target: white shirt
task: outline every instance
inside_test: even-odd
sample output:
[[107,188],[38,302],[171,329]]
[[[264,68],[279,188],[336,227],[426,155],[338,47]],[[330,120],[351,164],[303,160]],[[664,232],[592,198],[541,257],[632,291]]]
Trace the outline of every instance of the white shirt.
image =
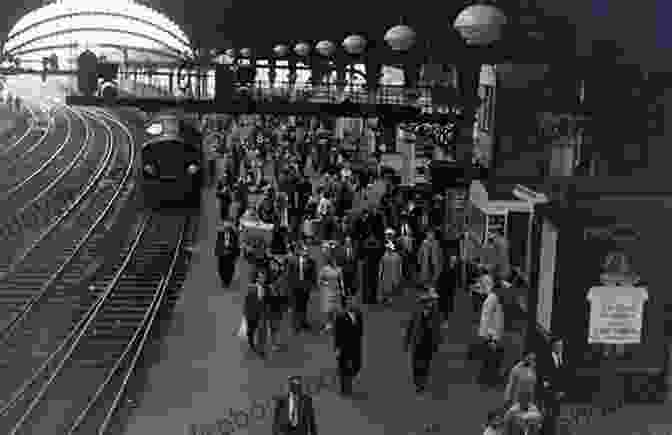
[[323,216],[328,214],[331,207],[331,201],[325,198],[321,198],[319,202],[318,209],[318,213]]
[[483,338],[493,337],[497,341],[501,340],[504,324],[504,317],[502,307],[496,294],[491,292],[488,295],[483,303],[478,335]]
[[290,421],[295,427],[298,423],[298,421],[297,398],[292,393],[289,397],[289,403]]
[[562,356],[559,354],[555,352],[552,353],[554,361],[556,365],[556,367],[560,367],[563,361],[562,360]]

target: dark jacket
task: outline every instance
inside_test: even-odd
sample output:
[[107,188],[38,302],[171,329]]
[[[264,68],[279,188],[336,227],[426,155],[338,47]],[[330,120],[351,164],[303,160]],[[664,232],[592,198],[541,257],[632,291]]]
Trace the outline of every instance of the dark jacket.
[[[544,390],[550,393],[566,392],[567,390],[568,382],[572,381],[568,368],[568,363],[566,359],[566,352],[563,352],[562,359],[562,364],[558,367],[556,366],[550,346],[539,354],[539,359],[537,369],[538,376],[540,383]],[[543,387],[544,383],[548,383],[548,387]]]
[[245,318],[250,322],[258,321],[262,320],[265,309],[265,305],[263,300],[258,297],[256,285],[251,284],[248,289],[247,295],[245,296],[244,307],[243,309]]
[[[240,253],[239,240],[236,231],[231,228],[227,228],[222,231],[218,232],[215,253],[216,256],[224,256],[237,257]],[[227,234],[228,236],[228,243],[227,240]]]
[[423,343],[422,339],[427,331],[423,329],[424,322],[422,321],[423,311],[422,306],[413,313],[410,321],[407,326],[404,345],[406,350],[410,349],[413,351],[421,350],[419,346],[426,345],[430,346],[422,350],[435,352],[442,341],[441,330],[441,316],[437,309],[431,310],[429,314],[429,324],[431,329],[429,332],[431,341]]
[[348,313],[344,311],[338,313],[335,319],[334,330],[334,347],[341,352],[341,357],[361,357],[363,333],[364,332],[362,312],[353,308],[352,312],[354,315],[355,321],[354,324]]
[[273,435],[317,435],[317,429],[313,404],[311,397],[305,394],[300,394],[298,402],[298,424],[296,428],[291,427],[289,404],[289,395],[285,395],[281,397],[277,397],[275,400],[276,405],[274,410],[272,432]]
[[303,259],[303,277],[300,276],[300,256],[292,255],[287,260],[287,270],[290,287],[313,288],[316,285],[318,272],[316,262],[310,257],[306,255]]

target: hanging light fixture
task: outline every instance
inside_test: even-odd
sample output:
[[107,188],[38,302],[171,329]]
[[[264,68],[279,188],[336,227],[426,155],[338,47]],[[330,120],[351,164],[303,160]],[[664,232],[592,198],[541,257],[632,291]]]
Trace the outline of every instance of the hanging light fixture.
[[278,44],[273,48],[274,54],[280,57],[286,56],[289,51],[289,47],[286,45],[282,44]]
[[353,55],[361,54],[364,50],[367,42],[365,38],[359,35],[350,35],[344,39],[342,44],[346,52]]
[[492,5],[486,4],[475,4],[464,9],[456,18],[454,23],[454,27],[461,35],[465,40],[468,45],[488,45],[501,39],[501,29],[507,23],[507,19],[503,12],[498,8]]
[[318,42],[315,47],[317,52],[321,55],[327,57],[331,56],[334,52],[336,48],[335,44],[331,41],[327,40],[323,40],[323,41]]
[[294,48],[294,52],[299,56],[307,56],[310,52],[311,48],[309,44],[305,42],[300,42],[296,44]]
[[240,51],[240,55],[243,57],[250,57],[251,55],[251,49],[249,48],[242,48]]
[[414,45],[416,38],[416,34],[414,30],[408,26],[402,24],[390,28],[385,34],[384,39],[389,46],[395,51],[405,51],[409,49]]

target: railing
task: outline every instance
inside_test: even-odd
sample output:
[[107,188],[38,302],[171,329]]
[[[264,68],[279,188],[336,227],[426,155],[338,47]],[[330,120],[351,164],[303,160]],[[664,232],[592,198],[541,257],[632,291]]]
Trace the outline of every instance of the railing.
[[[299,83],[292,86],[287,83],[275,83],[272,87],[269,81],[256,81],[251,83],[243,83],[239,82],[233,84],[233,98],[246,97],[258,102],[271,101],[281,101],[291,103],[311,102],[316,103],[340,103],[347,101],[357,104],[368,104],[403,105],[421,108],[424,112],[431,113],[451,110],[448,106],[436,106],[432,100],[432,88],[427,85],[409,89],[398,85],[381,85],[374,91],[370,91],[361,85],[348,84],[344,85],[328,84],[323,84],[315,86],[309,83]],[[205,92],[198,98],[194,91],[197,86],[192,85],[191,89],[181,90],[173,82],[173,92],[171,96],[168,85],[161,85],[151,79],[137,81],[145,85],[135,87],[137,97],[156,98],[156,89],[166,89],[166,98],[187,98],[208,99],[214,98],[213,92],[208,90],[209,86],[203,86]],[[130,77],[125,77],[122,82],[130,83],[134,79]]]

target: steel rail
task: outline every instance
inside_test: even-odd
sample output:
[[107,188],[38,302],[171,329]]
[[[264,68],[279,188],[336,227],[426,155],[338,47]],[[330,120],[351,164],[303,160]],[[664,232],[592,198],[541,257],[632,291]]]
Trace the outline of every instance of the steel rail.
[[[24,261],[27,256],[50,234],[60,225],[65,218],[69,216],[82,201],[88,191],[80,194],[67,208],[61,215],[38,236],[36,240],[16,258],[12,261],[4,275],[0,275],[0,282],[14,271],[18,264]],[[84,121],[86,132],[85,141],[84,139],[85,146],[83,146],[78,155],[61,173],[34,198],[17,211],[14,216],[20,216],[36,203],[69,173],[78,161],[83,151],[89,144],[91,135],[89,126],[85,119],[79,114],[76,115]],[[73,114],[78,112],[72,110]]]
[[[28,104],[28,109],[31,113],[31,122],[29,126],[23,134],[19,138],[15,139],[11,145],[4,147],[0,150],[0,159],[4,158],[3,157],[14,149],[22,142],[33,132],[37,130],[36,125],[36,121],[37,117],[34,110]],[[41,137],[37,142],[41,142],[42,138],[46,137],[46,131]]]
[[70,118],[66,118],[67,122],[67,126],[66,137],[54,152],[55,153],[39,167],[20,182],[9,189],[1,193],[0,201],[6,200],[22,189],[33,179],[45,170],[58,156],[70,141],[72,136],[72,123]]
[[[120,280],[134,255],[148,227],[150,220],[150,216],[145,216],[142,221],[129,250],[120,267],[104,291],[77,324],[66,338],[61,343],[49,356],[38,369],[36,369],[33,373],[0,409],[0,416],[6,415],[9,410],[20,400],[28,389],[47,368],[56,357],[59,354],[70,344],[65,356],[62,359],[59,364],[50,377],[48,384],[51,383],[70,356],[74,351],[78,342],[84,334],[91,323],[93,319],[116,286],[117,282]],[[35,406],[45,391],[44,386],[41,390],[42,394],[38,394],[33,400],[17,425],[22,424],[29,413]]]
[[[132,158],[125,170],[124,175],[108,204],[83,236],[77,243],[71,255],[67,257],[55,272],[53,272],[41,287],[26,303],[15,317],[0,330],[0,344],[6,342],[17,327],[26,317],[36,304],[40,302],[52,287],[55,281],[59,279],[89,240],[114,207],[118,198],[127,186],[128,181],[132,174],[133,164]],[[82,198],[92,192],[96,193],[94,189],[104,178],[105,174],[111,170],[114,145],[112,139],[112,132],[108,125],[103,123],[109,133],[108,137],[107,150],[104,162],[100,167],[97,173],[82,193]],[[133,156],[135,148],[132,142],[129,142],[131,156]]]
[[129,367],[123,377],[121,385],[117,391],[109,408],[98,430],[98,435],[104,435],[114,415],[125,392],[126,388],[149,337],[154,322],[163,304],[179,258],[184,244],[186,231],[188,230],[189,220],[185,220],[176,247],[166,274],[161,281],[152,303],[145,314],[142,324],[138,328],[128,345],[92,398],[76,419],[68,431],[68,435],[73,435],[81,426],[92,409],[121,367],[124,360],[130,355],[131,351],[135,348]]

